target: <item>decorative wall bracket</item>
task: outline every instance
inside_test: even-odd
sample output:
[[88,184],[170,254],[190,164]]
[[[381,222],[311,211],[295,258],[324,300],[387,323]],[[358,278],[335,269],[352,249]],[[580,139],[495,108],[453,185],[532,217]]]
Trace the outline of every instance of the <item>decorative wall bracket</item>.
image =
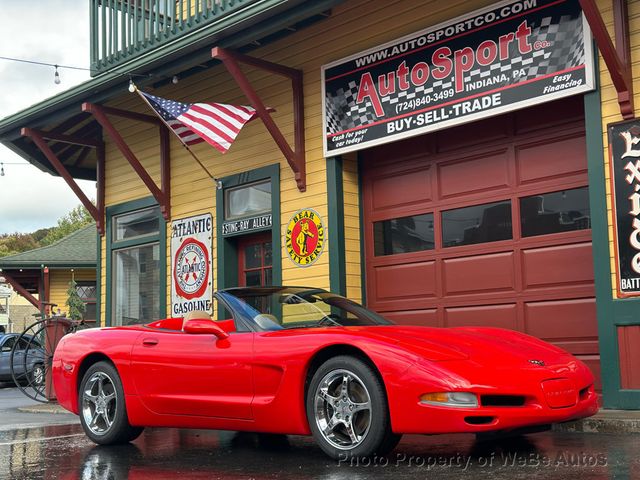
[[[21,135],[30,138],[46,157],[58,174],[62,177],[78,198],[96,222],[96,226],[99,233],[102,236],[105,230],[104,221],[104,163],[105,159],[104,152],[104,145],[102,141],[93,139],[45,131],[29,128],[22,128]],[[96,149],[97,157],[97,185],[98,189],[97,196],[97,207],[88,199],[52,148],[47,142],[47,140],[54,140],[59,143],[83,146],[88,149],[92,148]]]
[[615,39],[615,47],[607,30],[601,14],[594,0],[579,0],[580,4],[606,65],[617,93],[621,115],[625,120],[634,118],[634,99],[631,66],[628,13],[626,0],[613,0]]
[[[304,127],[303,77],[302,71],[249,56],[219,47],[214,47],[212,51],[212,57],[221,60],[247,98],[287,160],[294,174],[298,189],[302,192],[306,191],[306,173]],[[246,76],[240,67],[240,63],[255,67],[269,72],[289,78],[292,82],[293,98],[294,131],[295,149],[292,149],[273,119],[259,96],[253,88]]]
[[[157,117],[86,102],[82,104],[82,111],[92,114],[96,120],[103,128],[149,190],[158,203],[162,214],[166,221],[171,220],[170,203],[170,151],[169,130],[161,120]],[[112,115],[153,124],[159,127],[160,140],[161,184],[160,189],[148,173],[109,119],[107,115]]]

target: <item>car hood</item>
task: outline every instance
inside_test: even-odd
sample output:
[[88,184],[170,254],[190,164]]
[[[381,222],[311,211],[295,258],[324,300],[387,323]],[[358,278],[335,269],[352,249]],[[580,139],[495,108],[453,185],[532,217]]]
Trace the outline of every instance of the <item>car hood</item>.
[[530,336],[515,331],[493,328],[439,328],[412,326],[380,326],[370,330],[372,336],[395,343],[399,346],[428,360],[435,361],[462,360],[467,359],[484,364],[492,359],[494,363],[498,360],[511,368],[521,366],[532,366],[531,360],[540,361],[547,365],[565,362],[573,358],[570,354],[552,345]]

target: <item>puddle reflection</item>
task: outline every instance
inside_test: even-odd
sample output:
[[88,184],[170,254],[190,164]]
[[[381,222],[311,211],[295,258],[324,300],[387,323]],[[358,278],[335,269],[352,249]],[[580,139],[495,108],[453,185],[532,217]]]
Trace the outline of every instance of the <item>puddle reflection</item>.
[[180,478],[199,479],[273,478],[286,479],[326,478],[355,480],[370,478],[456,478],[489,477],[495,479],[537,474],[545,478],[579,479],[640,478],[640,462],[635,454],[640,448],[640,435],[618,435],[559,433],[551,432],[513,439],[477,441],[472,435],[424,436],[407,436],[393,453],[385,457],[334,461],[325,456],[310,438],[231,432],[166,429],[148,429],[135,443],[117,446],[96,446],[87,439],[78,425],[70,425],[0,432],[0,478],[12,479],[119,480],[155,480]]

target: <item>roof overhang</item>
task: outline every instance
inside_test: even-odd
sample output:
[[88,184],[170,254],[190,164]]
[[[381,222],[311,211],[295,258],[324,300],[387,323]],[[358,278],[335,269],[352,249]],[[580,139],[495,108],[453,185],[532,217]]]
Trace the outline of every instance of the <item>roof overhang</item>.
[[[0,121],[0,141],[14,152],[42,170],[58,176],[57,171],[34,143],[21,135],[21,129],[26,127],[60,134],[73,135],[93,140],[102,140],[101,128],[90,115],[81,111],[81,106],[84,102],[103,103],[126,94],[130,74],[135,75],[137,86],[157,86],[169,81],[172,76],[178,74],[183,77],[219,63],[211,58],[211,46],[220,46],[246,52],[256,48],[262,39],[278,38],[287,32],[291,33],[293,26],[326,16],[326,11],[345,0],[267,0],[255,3],[241,15],[225,17],[220,22],[181,37],[156,50],[149,51],[114,69],[73,87],[59,95],[49,98]],[[57,146],[60,151],[56,153],[72,177],[78,179],[96,180],[96,169],[97,159],[94,152],[89,152],[81,146]]]

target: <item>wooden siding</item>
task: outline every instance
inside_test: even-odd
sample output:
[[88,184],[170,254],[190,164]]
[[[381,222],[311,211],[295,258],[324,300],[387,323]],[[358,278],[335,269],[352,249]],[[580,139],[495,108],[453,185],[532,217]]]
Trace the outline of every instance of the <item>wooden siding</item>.
[[54,312],[59,308],[61,312],[66,313],[68,312],[68,307],[66,304],[68,296],[67,293],[68,287],[73,275],[76,281],[87,281],[96,280],[96,269],[74,269],[74,271],[67,269],[50,269],[50,287],[49,302],[57,304],[57,307],[55,307]]
[[621,326],[617,328],[618,333],[619,353],[620,375],[620,384],[622,389],[640,389],[640,371],[637,367],[640,363],[640,350],[637,349],[640,342],[640,326],[634,325],[632,326]]
[[[600,55],[600,78],[602,113],[602,128],[604,148],[603,158],[605,177],[610,262],[611,270],[612,296],[617,299],[618,295],[616,288],[616,267],[613,228],[612,194],[610,186],[610,171],[607,130],[607,124],[622,120],[617,99],[617,95],[604,61]],[[634,0],[628,2],[630,29],[630,36],[634,98],[636,111],[640,103],[640,1]],[[610,35],[614,38],[612,2],[604,0],[596,0]]]

